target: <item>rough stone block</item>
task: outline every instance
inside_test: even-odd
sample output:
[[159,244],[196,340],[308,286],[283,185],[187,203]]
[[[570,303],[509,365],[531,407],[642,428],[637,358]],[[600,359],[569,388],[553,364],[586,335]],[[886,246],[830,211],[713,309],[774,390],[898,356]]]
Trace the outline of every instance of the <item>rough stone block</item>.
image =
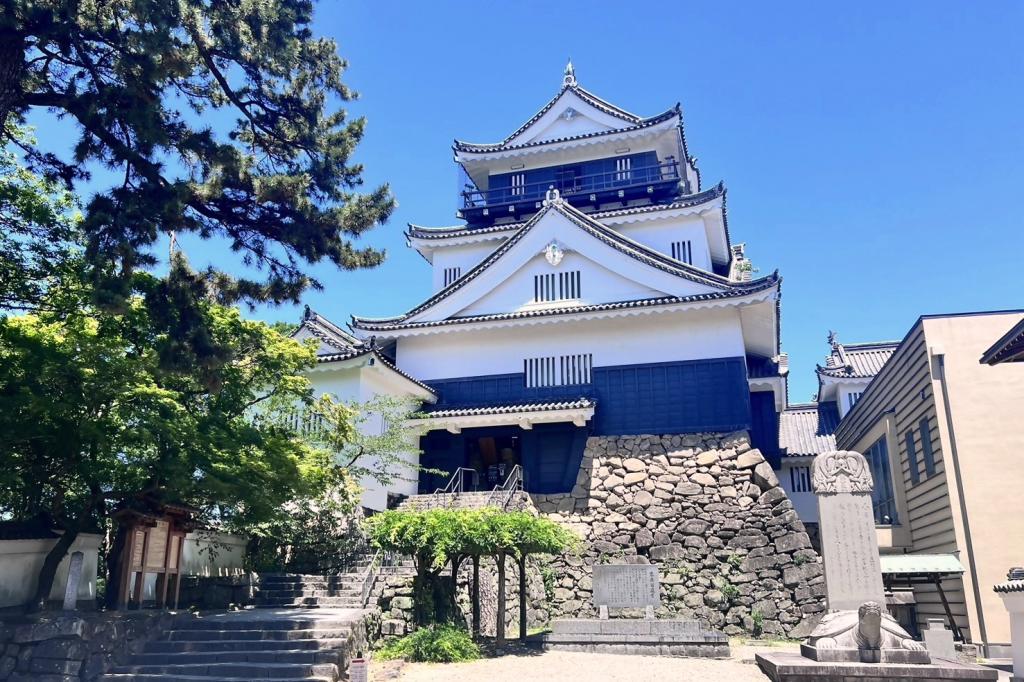
[[753,468],[765,461],[760,451],[756,449],[753,449],[739,455],[736,459],[736,466],[740,469],[746,469]]

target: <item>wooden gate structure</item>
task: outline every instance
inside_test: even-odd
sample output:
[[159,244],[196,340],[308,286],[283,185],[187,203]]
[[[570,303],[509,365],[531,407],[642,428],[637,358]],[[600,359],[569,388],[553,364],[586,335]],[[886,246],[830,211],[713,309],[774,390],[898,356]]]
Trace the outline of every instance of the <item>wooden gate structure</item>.
[[192,520],[195,509],[187,506],[167,503],[153,503],[151,512],[127,508],[118,511],[113,516],[125,530],[126,540],[122,552],[120,578],[118,588],[117,609],[142,608],[145,579],[148,574],[156,574],[155,591],[155,606],[159,608],[178,607],[180,588],[180,568],[183,544],[186,536],[194,527]]

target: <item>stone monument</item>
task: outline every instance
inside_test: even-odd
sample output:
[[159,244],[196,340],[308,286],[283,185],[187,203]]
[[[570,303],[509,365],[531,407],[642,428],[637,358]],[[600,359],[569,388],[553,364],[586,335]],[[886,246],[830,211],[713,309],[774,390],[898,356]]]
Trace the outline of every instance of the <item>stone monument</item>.
[[593,566],[593,602],[597,605],[601,619],[608,619],[608,608],[645,608],[645,617],[649,620],[654,618],[654,609],[660,605],[660,581],[657,566],[641,564],[618,565],[607,564]]
[[[607,653],[725,658],[730,654],[728,640],[724,633],[708,628],[698,620],[668,619],[654,619],[654,611],[660,604],[660,579],[657,566],[646,564],[618,564],[614,565],[594,565],[593,570],[593,602],[601,614],[599,619],[561,619],[552,621],[552,631],[530,639],[547,649]],[[608,618],[609,608],[624,609],[645,609],[645,619]]]
[[63,604],[63,610],[75,610],[77,605],[78,590],[81,581],[84,559],[84,554],[80,551],[75,551],[70,555],[68,575]]
[[818,682],[844,681],[852,679],[893,680],[996,680],[996,670],[948,661],[932,661],[925,647],[910,636],[886,610],[871,498],[872,478],[868,463],[860,453],[849,451],[834,451],[819,455],[813,463],[812,490],[817,494],[828,612],[801,647],[801,653],[759,654],[755,658],[762,671],[775,682],[791,682],[811,680]]

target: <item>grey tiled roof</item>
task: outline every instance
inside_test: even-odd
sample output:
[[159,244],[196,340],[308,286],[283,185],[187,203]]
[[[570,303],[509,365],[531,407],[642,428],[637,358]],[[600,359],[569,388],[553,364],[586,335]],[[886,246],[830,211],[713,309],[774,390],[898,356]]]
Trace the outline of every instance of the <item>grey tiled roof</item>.
[[[291,336],[295,336],[300,330],[305,329],[327,346],[339,352],[346,352],[359,347],[361,342],[327,319],[307,307],[304,317],[299,327]],[[321,348],[317,354],[331,354],[329,350]]]
[[523,412],[536,412],[590,408],[596,406],[596,401],[589,398],[581,398],[571,401],[543,402],[533,402],[508,405],[496,405],[446,409],[424,412],[425,416],[431,418],[504,414]]
[[362,345],[362,346],[338,353],[321,355],[317,356],[317,363],[323,363],[340,362],[372,354],[382,364],[406,379],[427,391],[436,397],[437,394],[435,390],[397,367],[390,359],[385,356],[377,349]]
[[[734,282],[725,277],[708,272],[669,257],[623,235],[581,212],[564,201],[550,204],[537,213],[511,237],[471,270],[458,279],[403,315],[389,318],[361,318],[353,315],[352,326],[366,330],[379,330],[418,326],[429,326],[479,320],[471,318],[456,318],[440,321],[405,324],[408,319],[453,294],[480,275],[524,237],[535,224],[550,210],[557,211],[592,236],[624,254],[647,265],[692,281],[716,287],[720,292],[690,297],[670,297],[676,300],[651,299],[658,302],[682,302],[739,296],[770,288],[781,281],[777,271],[771,275],[748,282]],[[491,319],[513,319],[520,316],[536,316],[537,312],[541,314],[565,314],[566,309],[552,309],[528,313],[510,313],[499,316],[479,316]],[[602,305],[627,307],[644,302],[622,302],[592,306],[580,306],[573,312],[584,312],[588,309],[601,309]]]
[[624,127],[550,139],[534,141],[517,144],[509,144],[507,140],[500,143],[482,144],[463,142],[458,140],[454,142],[453,149],[458,152],[481,153],[520,149],[571,141],[607,136],[634,130],[650,127],[671,119],[681,114],[681,110],[677,104],[675,107],[653,117],[642,119]]
[[[897,349],[899,342],[895,341],[849,344],[837,344],[827,358],[824,366],[818,364],[817,371],[819,375],[841,378],[871,378],[878,374],[885,363]],[[845,365],[843,358],[845,354]]]
[[838,410],[833,402],[822,403],[793,404],[780,414],[779,445],[786,457],[811,456],[837,449],[834,432],[839,422]]
[[[653,204],[586,213],[591,219],[602,219],[630,215],[672,210],[702,204],[725,195],[726,191],[723,182],[714,187],[704,191],[681,197],[671,203]],[[520,221],[480,228],[473,228],[466,225],[439,227],[428,227],[410,224],[405,236],[420,239],[441,239],[458,236],[465,236],[515,230],[520,228],[529,221]]]
[[1024,592],[1024,580],[1015,580],[1011,581],[1008,581],[994,586],[994,591],[998,593],[1003,593]]
[[541,108],[538,112],[501,142],[494,144],[473,144],[455,140],[456,150],[461,145],[468,147],[491,147],[498,148],[506,144],[526,130],[548,112],[566,91],[571,91],[590,105],[610,115],[614,116],[634,125],[640,123],[643,119],[612,104],[575,84],[567,84],[562,87],[550,101]]
[[984,353],[981,359],[982,363],[993,365],[1005,362],[1024,362],[1024,317],[1015,325]]
[[501,321],[610,311],[635,308],[644,308],[694,302],[734,298],[768,289],[778,283],[781,279],[768,277],[758,281],[759,286],[737,291],[724,291],[680,297],[668,297],[634,300],[609,303],[573,306],[505,313],[498,313],[450,318],[442,320],[415,322],[410,323],[400,320],[370,320],[361,317],[354,323],[361,329],[368,331],[387,331],[401,329],[411,329],[483,322]]

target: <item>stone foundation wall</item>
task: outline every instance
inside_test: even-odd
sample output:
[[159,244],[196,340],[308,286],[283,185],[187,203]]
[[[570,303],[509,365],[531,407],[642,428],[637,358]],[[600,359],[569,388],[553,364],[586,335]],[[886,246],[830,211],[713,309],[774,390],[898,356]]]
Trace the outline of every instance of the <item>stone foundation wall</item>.
[[652,563],[659,566],[662,583],[662,603],[658,617],[699,618],[729,634],[749,633],[804,637],[824,612],[824,581],[821,563],[802,524],[772,470],[759,451],[752,449],[746,432],[730,434],[700,434],[677,436],[592,437],[588,441],[576,486],[570,494],[530,496],[537,511],[574,529],[585,541],[584,555],[558,557],[549,564],[554,586],[547,608],[549,617],[596,617],[592,601],[592,566],[597,563]]
[[0,679],[9,682],[91,682],[113,665],[124,663],[130,654],[140,651],[143,644],[171,625],[176,616],[166,612],[144,612],[68,614],[45,614],[35,617],[0,622]]

